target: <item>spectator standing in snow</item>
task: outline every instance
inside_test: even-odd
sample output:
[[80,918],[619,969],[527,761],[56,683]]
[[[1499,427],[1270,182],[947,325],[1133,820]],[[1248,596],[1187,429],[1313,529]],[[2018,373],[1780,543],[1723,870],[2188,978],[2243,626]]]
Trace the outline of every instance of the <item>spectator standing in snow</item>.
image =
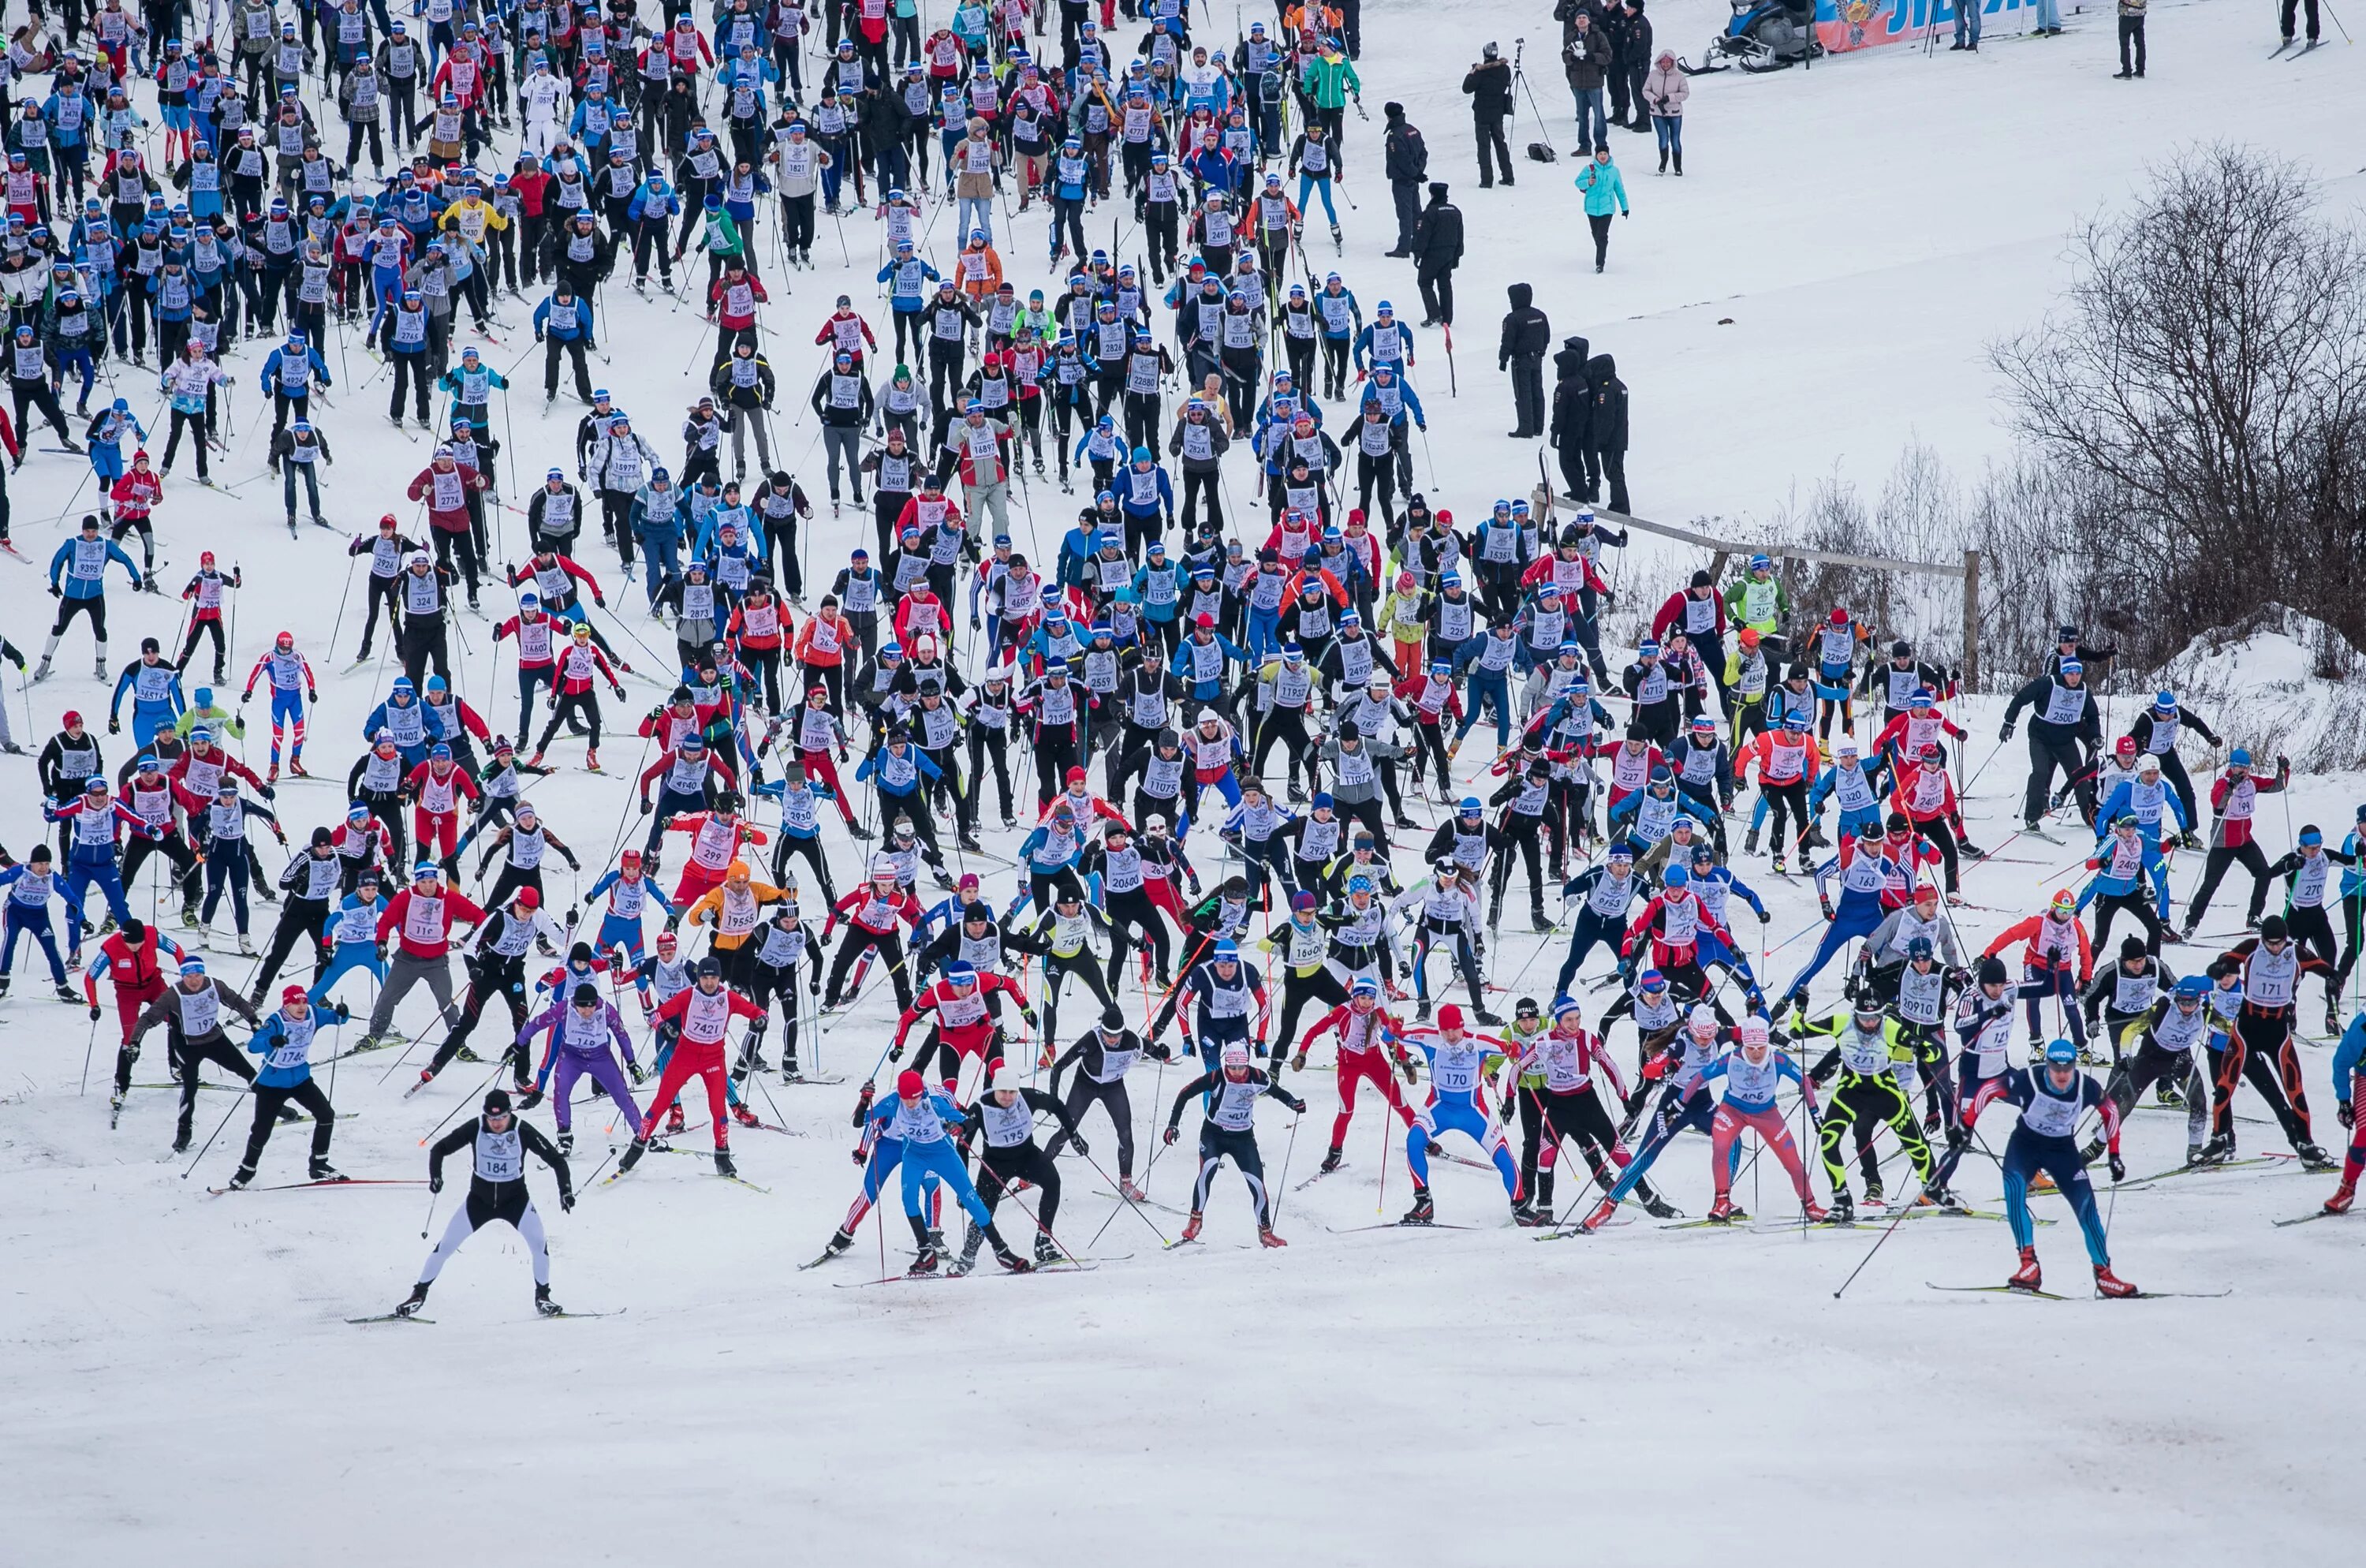
[[1591,389],[1585,374],[1590,351],[1587,338],[1572,335],[1554,357],[1557,378],[1552,400],[1549,434],[1555,448],[1567,495],[1591,503],[1599,501],[1599,483],[1588,478],[1586,464],[1591,412]]
[[1587,438],[1589,479],[1598,474],[1606,485],[1606,509],[1626,514],[1632,512],[1623,467],[1628,440],[1628,389],[1617,375],[1614,356],[1606,354],[1593,356],[1587,363],[1586,375],[1590,389]]
[[1510,65],[1502,60],[1496,43],[1489,42],[1483,49],[1482,61],[1470,66],[1461,88],[1470,97],[1481,188],[1491,188],[1494,181],[1489,152],[1492,145],[1494,166],[1499,167],[1501,182],[1508,188],[1515,183],[1504,127],[1506,118],[1513,111],[1513,84]]
[[[1613,77],[1625,85],[1626,92],[1613,91],[1614,104],[1622,98],[1631,103],[1631,113],[1623,122],[1633,131],[1645,132],[1652,128],[1644,88],[1654,57],[1652,25],[1644,13],[1644,0],[1627,0],[1617,38]],[[1614,110],[1614,123],[1619,122]]]
[[1622,217],[1630,216],[1622,178],[1606,141],[1594,151],[1593,159],[1580,173],[1573,182],[1583,197],[1584,209],[1594,241],[1596,273],[1604,271],[1613,213]]
[[1511,375],[1515,406],[1515,429],[1510,433],[1513,439],[1532,438],[1544,434],[1546,414],[1541,367],[1549,345],[1550,324],[1546,313],[1533,305],[1533,286],[1524,282],[1508,286],[1507,294],[1511,308],[1504,319],[1498,355],[1499,370],[1507,370]]
[[1590,156],[1597,141],[1606,141],[1607,123],[1604,109],[1603,90],[1606,74],[1613,61],[1610,41],[1593,26],[1593,13],[1581,8],[1572,20],[1572,31],[1563,49],[1564,73],[1575,103],[1578,131],[1578,156]]
[[1677,65],[1673,51],[1662,50],[1642,86],[1642,96],[1658,136],[1659,173],[1667,174],[1673,156],[1674,174],[1683,175],[1683,153],[1681,137],[1684,107],[1689,94],[1689,80]]
[[1414,229],[1421,212],[1417,191],[1426,174],[1427,150],[1420,130],[1410,124],[1402,103],[1391,101],[1384,104],[1384,173],[1391,186],[1398,226],[1395,246],[1387,254],[1397,259],[1411,256]]
[[1465,235],[1462,214],[1447,199],[1449,186],[1444,182],[1430,182],[1427,186],[1429,204],[1421,213],[1414,231],[1413,250],[1417,262],[1417,283],[1424,301],[1425,314],[1421,326],[1451,325],[1453,311],[1452,274],[1463,255]]
[[[2120,68],[2114,79],[2144,78],[2146,64],[2146,37],[2145,30],[2146,0],[2120,0],[2117,8]],[[2287,30],[2290,25],[2290,6],[2288,0],[2285,16]],[[2131,64],[2131,44],[2133,40],[2133,68]],[[2288,29],[2284,40],[2289,41],[2290,34]]]

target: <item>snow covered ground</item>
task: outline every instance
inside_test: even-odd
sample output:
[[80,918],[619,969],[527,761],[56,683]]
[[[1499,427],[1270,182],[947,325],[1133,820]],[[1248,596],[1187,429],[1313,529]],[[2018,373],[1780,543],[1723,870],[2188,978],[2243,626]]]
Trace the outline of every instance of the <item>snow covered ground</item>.
[[[1,1514],[28,1562],[392,1562],[457,1551],[556,1561],[864,1551],[891,1561],[1480,1562],[1578,1548],[1626,1562],[1802,1561],[1867,1550],[1933,1562],[2195,1562],[2333,1549],[2341,1513],[2323,1460],[2348,1434],[2363,1358],[2347,1319],[2366,1274],[2349,1223],[2270,1228],[2315,1206],[2330,1180],[2253,1167],[2128,1192],[2111,1207],[2114,1260],[2146,1287],[2234,1295],[2113,1305],[1935,1294],[1925,1286],[2000,1280],[2012,1257],[2000,1224],[1914,1219],[1835,1302],[1876,1233],[1660,1232],[1648,1222],[1544,1246],[1508,1227],[1492,1173],[1441,1165],[1439,1218],[1477,1229],[1339,1235],[1401,1208],[1406,1175],[1367,1098],[1343,1171],[1304,1192],[1334,1101],[1324,1072],[1299,1076],[1310,1125],[1268,1106],[1260,1125],[1289,1249],[1258,1251],[1238,1179],[1219,1179],[1204,1247],[1167,1255],[1141,1216],[1118,1213],[1084,1161],[1068,1159],[1062,1235],[1107,1260],[1091,1275],[843,1289],[880,1272],[875,1226],[849,1258],[803,1273],[855,1190],[846,1089],[772,1089],[795,1137],[745,1132],[733,1143],[756,1194],[665,1157],[560,1217],[542,1178],[560,1301],[624,1316],[540,1327],[521,1247],[487,1232],[443,1276],[427,1326],[345,1325],[400,1298],[424,1251],[419,1187],[205,1197],[235,1160],[221,1144],[193,1177],[169,1160],[170,1096],[142,1089],[110,1134],[102,1088],[79,1096],[86,1024],[26,971],[0,1014]],[[1425,338],[1425,489],[1459,512],[1533,483],[1534,456],[1504,440],[1510,396],[1489,362],[1502,284],[1531,279],[1559,333],[1587,333],[1634,387],[1632,489],[1644,515],[1756,514],[1834,468],[1872,481],[1913,436],[1965,468],[2003,449],[1979,345],[2043,310],[2067,225],[2123,197],[2143,165],[2248,103],[2243,135],[2319,164],[2333,207],[2352,205],[2361,73],[2344,46],[2271,64],[2268,10],[2189,3],[2155,8],[2149,81],[2112,82],[2111,20],[2090,6],[2058,40],[1992,41],[1977,58],[1893,49],[1759,82],[1729,73],[1696,84],[1684,181],[1651,176],[1649,138],[1615,131],[1636,211],[1593,276],[1566,161],[1491,194],[1471,184],[1459,63],[1522,32],[1555,146],[1572,145],[1542,7],[1369,6],[1363,164],[1342,270],[1364,297],[1414,300],[1375,169],[1380,102],[1405,100],[1470,222],[1458,400]],[[226,497],[176,482],[160,513],[169,592],[207,547],[246,568],[234,679],[286,626],[325,679],[310,761],[341,775],[389,669],[342,673],[355,645],[340,536],[284,536],[267,480]],[[411,1101],[366,1055],[338,1081],[337,1163],[358,1177],[422,1176],[422,1132],[476,1093],[462,1071]],[[425,451],[388,433],[358,346],[339,356],[329,512],[344,529],[393,508]],[[607,384],[670,446],[693,321],[614,291]],[[791,277],[768,315],[785,392],[809,384],[808,335],[840,287],[869,306],[873,228],[849,222],[850,268]],[[1962,929],[1974,943],[2042,902],[2076,851],[2022,840],[1968,875]],[[87,502],[72,459],[39,454],[11,482],[18,547],[40,561]],[[564,741],[536,804],[596,855],[625,797]],[[103,709],[79,627],[17,728],[37,747],[64,705]],[[518,471],[559,459],[577,411],[537,413],[535,359],[513,402]],[[1977,775],[1971,829],[1990,847],[2011,833],[2022,780],[2018,741]],[[1560,947],[1516,931],[1517,899],[1491,963],[1512,994],[1547,994]],[[882,1001],[839,1023],[807,1061],[857,1077],[893,1019]],[[0,566],[0,630],[35,649],[51,610],[32,570]],[[39,834],[29,760],[6,759],[0,838],[21,854]],[[2178,1162],[2183,1118],[2146,1109],[2127,1134],[2132,1175]],[[178,604],[117,595],[114,658],[178,625]],[[2084,1255],[2059,1203],[2045,1199],[2048,1280],[2083,1298]],[[506,726],[514,695],[485,672],[487,623],[468,619],[463,693]],[[1653,10],[1661,39],[1696,57],[1725,6],[1682,0]],[[2290,818],[2346,828],[2361,780],[2305,779]],[[1784,942],[1813,920],[1812,895],[1744,861]],[[253,349],[239,355],[234,478],[261,467]],[[1687,1139],[1659,1167],[1680,1206],[1707,1204],[1706,1146]],[[1039,481],[1017,531],[1044,558],[1065,499]],[[333,815],[332,784],[281,790],[291,834]],[[2321,1141],[2338,1141],[2319,1039],[2303,1052]],[[1626,583],[1654,597],[1690,559],[1637,550]],[[853,516],[817,530],[817,570],[869,534]],[[1183,1205],[1189,1144],[1148,1177],[1154,1198]],[[2234,689],[2204,715],[2239,742],[2254,725]],[[1988,762],[1997,713],[1975,703],[1967,761]],[[510,302],[498,367],[524,350],[526,305]],[[300,1145],[281,1133],[262,1179],[294,1178]],[[1779,1217],[1786,1194],[1744,1178],[1743,1206]],[[808,489],[821,480],[801,424],[785,442]],[[1993,1204],[1995,1168],[1972,1160],[1960,1185]],[[2240,874],[2206,929],[2239,924]],[[1147,1154],[1154,1072],[1134,1079]],[[1032,213],[1012,272],[1041,265]],[[2270,1125],[2243,1123],[2246,1150],[2280,1147]],[[1812,934],[1764,966],[1786,977]],[[234,1104],[207,1094],[199,1131]]]

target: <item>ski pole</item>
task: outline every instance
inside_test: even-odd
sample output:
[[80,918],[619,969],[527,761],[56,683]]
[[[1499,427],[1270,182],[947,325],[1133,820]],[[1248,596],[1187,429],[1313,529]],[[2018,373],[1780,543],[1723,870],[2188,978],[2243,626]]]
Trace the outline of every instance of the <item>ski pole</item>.
[[471,1102],[480,1103],[484,1095],[491,1087],[495,1078],[508,1061],[505,1055],[495,1062],[493,1073],[489,1075],[469,1096],[459,1100],[419,1140],[418,1146],[425,1146],[452,1119],[454,1115]]
[[[1269,1231],[1274,1229],[1278,1224],[1281,1198],[1288,1190],[1287,1179],[1298,1129],[1303,1114],[1293,1117],[1280,1170],[1279,1185],[1268,1189],[1269,1197],[1265,1227]],[[1385,1126],[1386,1107],[1383,1105],[1381,1116]]]
[[[1171,1245],[1168,1239],[1143,1210],[1143,1205],[1125,1194],[1121,1186],[1110,1179],[1107,1171],[1084,1149],[1078,1148],[1078,1153],[1105,1182],[1109,1183],[1111,1190],[1119,1194],[1121,1201],[1121,1207],[1132,1209],[1153,1231],[1158,1237],[1163,1247]],[[1100,1233],[1097,1232],[1093,1240],[1098,1241]],[[1087,1242],[1088,1248],[1093,1243]]]
[[86,1043],[85,1058],[83,1067],[81,1087],[78,1090],[78,1096],[86,1094],[88,1068],[95,1050],[96,1032],[98,1025],[98,1018],[95,1015],[91,1021],[89,1034]]
[[433,1218],[440,1195],[431,1185],[431,1198],[426,1218],[422,1223],[422,1228],[420,1234],[421,1239],[426,1239],[432,1228]]
[[[181,1179],[186,1180],[237,1111],[246,1096],[253,1094],[253,1087],[250,1083],[242,1092],[240,1100],[234,1100],[222,1120],[193,1159],[189,1167],[181,1173]],[[193,1072],[197,1069],[192,1066],[187,1069]]]

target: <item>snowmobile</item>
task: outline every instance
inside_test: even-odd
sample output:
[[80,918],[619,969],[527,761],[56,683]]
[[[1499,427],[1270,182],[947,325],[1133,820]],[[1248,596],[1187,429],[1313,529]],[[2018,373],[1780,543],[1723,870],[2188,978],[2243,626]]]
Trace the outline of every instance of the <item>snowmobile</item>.
[[1697,67],[1683,65],[1687,74],[1703,74],[1726,69],[1736,62],[1747,73],[1763,73],[1786,68],[1800,60],[1820,56],[1824,51],[1813,32],[1814,0],[1730,0],[1732,15],[1724,32],[1713,38],[1707,51],[1707,63]]

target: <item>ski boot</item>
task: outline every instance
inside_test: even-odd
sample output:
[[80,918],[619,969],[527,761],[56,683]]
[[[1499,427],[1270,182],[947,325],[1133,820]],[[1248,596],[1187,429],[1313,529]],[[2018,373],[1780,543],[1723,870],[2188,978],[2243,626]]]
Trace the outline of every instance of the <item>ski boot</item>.
[[2294,1145],[2294,1152],[2304,1168],[2311,1172],[2323,1172],[2336,1169],[2337,1164],[2321,1146],[2312,1142],[2304,1142]]
[[2165,1108],[2181,1108],[2184,1103],[2184,1098],[2180,1090],[2166,1078],[2156,1085],[2156,1103]]
[[2321,1212],[2327,1214],[2335,1215],[2344,1214],[2349,1212],[2354,1200],[2356,1189],[2353,1182],[2346,1179],[2337,1188],[2334,1193],[2324,1201]]
[[[595,749],[587,748],[585,767],[587,771],[597,773],[602,772]],[[472,604],[471,608],[476,607]]]
[[2019,1250],[2019,1266],[2007,1281],[2009,1288],[2025,1291],[2035,1291],[2042,1287],[2042,1271],[2034,1246],[2023,1246]]
[[973,1270],[984,1240],[983,1235],[973,1222],[965,1226],[964,1239],[959,1255],[947,1264],[946,1271],[954,1278],[965,1277]]
[[242,932],[237,935],[236,943],[239,953],[243,956],[254,957],[259,955],[248,933]]
[[1539,933],[1549,934],[1556,929],[1553,921],[1549,919],[1545,910],[1541,904],[1532,906],[1531,918],[1532,929]]
[[1771,869],[1776,874],[1787,874],[1786,859],[1784,852],[1778,851],[1772,855]]
[[[1835,1190],[1831,1204],[1826,1213],[1831,1223],[1837,1224],[1853,1224],[1855,1215],[1853,1201],[1851,1194],[1845,1188]],[[1811,1204],[1808,1206],[1812,1210],[1815,1206]],[[1869,1192],[1868,1202],[1872,1199]]]
[[561,1155],[571,1155],[574,1147],[574,1138],[571,1129],[562,1129],[557,1134],[557,1145]]
[[1736,1207],[1729,1195],[1721,1194],[1717,1197],[1706,1217],[1707,1223],[1714,1224],[1728,1224],[1738,1219],[1747,1219],[1747,1214]]
[[1512,1217],[1515,1225],[1525,1228],[1534,1228],[1550,1224],[1549,1213],[1542,1213],[1527,1202],[1515,1202],[1512,1207]]
[[646,1137],[636,1137],[618,1160],[618,1171],[620,1175],[633,1168],[648,1150],[649,1143]]
[[350,1179],[335,1169],[325,1158],[315,1157],[309,1162],[308,1172],[309,1179],[317,1182],[341,1182]]
[[853,1235],[841,1226],[834,1230],[825,1248],[825,1257],[835,1257],[851,1249],[854,1241]]
[[81,1005],[84,1000],[83,997],[74,991],[71,987],[61,985],[55,987],[54,994],[58,999],[69,1005]]
[[394,1315],[405,1318],[414,1315],[425,1303],[431,1287],[429,1283],[422,1281],[415,1284],[410,1295],[393,1308]]
[[938,1271],[939,1253],[935,1248],[924,1247],[917,1255],[907,1269],[907,1277],[914,1277],[933,1275]]
[[1259,1226],[1258,1238],[1261,1246],[1270,1248],[1287,1247],[1286,1239],[1280,1237],[1271,1226],[1268,1224]]
[[1131,1201],[1137,1202],[1147,1201],[1146,1191],[1130,1177],[1121,1179],[1118,1184],[1121,1194]]
[[1047,1235],[1039,1233],[1035,1239],[1033,1249],[1033,1264],[1038,1267],[1064,1262],[1064,1255],[1055,1242]]
[[732,1119],[741,1126],[758,1126],[761,1124],[760,1119],[743,1103],[732,1104],[729,1109]]
[[2099,1295],[2107,1299],[2127,1299],[2136,1297],[2141,1293],[2136,1286],[2118,1278],[2107,1264],[2094,1268],[2095,1287]]
[[227,1185],[230,1190],[243,1190],[252,1182],[256,1173],[255,1168],[248,1165],[241,1165],[233,1174]]
[[729,1150],[724,1146],[716,1146],[713,1152],[715,1171],[718,1176],[737,1179],[738,1173]]
[[1027,1258],[1013,1251],[1006,1246],[997,1245],[995,1255],[997,1262],[1005,1270],[1013,1273],[1024,1273],[1031,1270],[1033,1266]]
[[1580,1224],[1579,1229],[1590,1233],[1607,1222],[1615,1213],[1617,1204],[1606,1197],[1591,1211]]
[[1878,1179],[1871,1179],[1865,1183],[1865,1202],[1869,1207],[1883,1205],[1886,1201],[1886,1192],[1883,1185]]
[[1418,1001],[1416,1010],[1417,1021],[1425,1023],[1430,1021],[1433,1012],[1433,1003],[1425,997]]
[[1319,1172],[1327,1173],[1337,1170],[1343,1163],[1343,1149],[1335,1145],[1328,1149],[1319,1167]]
[[1962,1213],[1966,1207],[1960,1196],[1949,1188],[1942,1186],[1927,1187],[1917,1201],[1917,1206],[1932,1206],[1955,1213]]
[[2217,1134],[2211,1137],[2189,1163],[2197,1166],[2221,1165],[2233,1158],[2236,1153],[2235,1141],[2231,1134]]
[[1186,1224],[1180,1233],[1179,1239],[1184,1242],[1189,1242],[1197,1239],[1200,1232],[1203,1222],[1203,1216],[1200,1212],[1195,1210],[1189,1214]]
[[665,1131],[669,1134],[679,1134],[686,1130],[686,1116],[681,1104],[678,1100],[670,1108]]
[[1653,1218],[1662,1220],[1673,1220],[1681,1217],[1681,1212],[1663,1199],[1654,1195],[1642,1199],[1646,1212]]
[[1435,1210],[1432,1195],[1426,1187],[1417,1187],[1414,1204],[1397,1223],[1407,1225],[1426,1225],[1434,1223]]
[[535,1291],[535,1305],[538,1314],[546,1317],[556,1317],[565,1315],[563,1307],[552,1299],[549,1285],[537,1282]]
[[1754,827],[1746,833],[1743,849],[1746,854],[1754,855],[1759,852],[1760,830]]

